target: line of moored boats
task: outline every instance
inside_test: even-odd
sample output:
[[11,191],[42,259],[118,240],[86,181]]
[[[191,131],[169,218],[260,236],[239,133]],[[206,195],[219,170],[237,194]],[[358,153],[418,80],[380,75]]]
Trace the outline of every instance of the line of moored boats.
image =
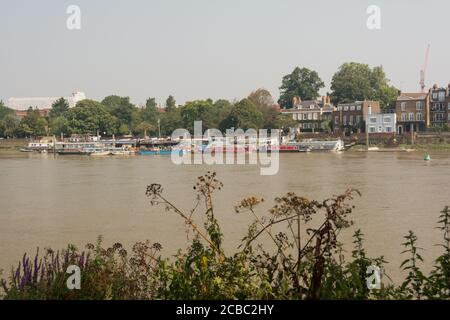
[[169,155],[173,153],[183,154],[198,153],[240,153],[263,152],[287,152],[291,153],[302,152],[327,151],[343,151],[345,147],[342,140],[314,140],[310,139],[282,144],[268,142],[268,143],[240,143],[226,141],[212,140],[203,140],[199,141],[187,140],[183,140],[173,144],[154,143],[151,145],[140,145],[136,143],[110,141],[70,142],[57,142],[51,143],[33,142],[29,143],[27,147],[20,150],[23,152],[29,152],[52,153],[63,155],[76,155],[105,156],[118,155],[122,156],[141,155]]

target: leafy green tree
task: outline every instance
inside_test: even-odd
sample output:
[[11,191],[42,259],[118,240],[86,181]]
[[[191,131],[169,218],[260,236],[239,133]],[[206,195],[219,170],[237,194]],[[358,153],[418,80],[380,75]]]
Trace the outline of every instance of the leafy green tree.
[[40,115],[39,110],[30,107],[27,111],[26,115],[21,121],[18,129],[21,134],[27,136],[43,136],[48,134],[48,124],[46,119]]
[[130,127],[132,120],[132,114],[135,107],[130,101],[130,97],[122,97],[115,95],[110,95],[112,96],[105,97],[101,103],[106,106],[110,113],[118,119],[120,125],[125,124]]
[[224,133],[226,129],[236,128],[235,129],[239,128],[245,130],[250,129],[248,128],[257,129],[262,128],[264,124],[264,120],[263,115],[249,99],[243,99],[234,106],[230,113],[228,117],[222,121],[221,128]]
[[389,81],[386,77],[384,70],[381,66],[372,69],[366,64],[352,62],[350,63],[344,63],[334,75],[331,84],[331,99],[334,104],[342,103],[346,103],[355,101],[374,100],[380,101],[381,107],[384,108],[392,104],[395,100],[398,94],[398,90],[396,88],[389,85]]
[[213,105],[213,112],[215,127],[218,128],[221,121],[227,117],[231,111],[233,106],[231,102],[225,99],[220,99],[216,101],[215,101]]
[[257,108],[263,115],[264,121],[264,128],[269,129],[277,128],[277,119],[279,112],[275,103],[272,96],[268,90],[264,89],[258,89],[251,93],[248,98]]
[[69,128],[68,121],[64,116],[60,116],[55,118],[50,118],[50,130],[53,135],[61,135],[61,133],[67,133],[69,132]]
[[166,108],[167,112],[170,112],[176,108],[176,102],[173,96],[171,95],[167,98],[166,103]]
[[52,118],[56,118],[65,115],[69,109],[69,104],[64,98],[60,98],[52,104],[52,108],[49,114],[50,117]]
[[150,98],[148,99],[147,99],[145,107],[142,111],[142,120],[154,124],[156,123],[158,118],[159,118],[159,112],[157,108],[157,104],[155,98]]
[[107,107],[97,101],[87,100],[89,99],[78,102],[76,106],[68,111],[67,116],[70,133],[85,134],[96,134],[97,132],[105,132],[108,134],[112,134],[116,133],[117,123],[117,119],[109,113]]
[[187,102],[184,106],[180,108],[181,112],[181,116],[184,128],[188,130],[193,134],[194,126],[194,121],[202,121],[202,129],[205,130],[209,129],[214,128],[213,103],[209,98],[208,100],[198,100]]
[[278,114],[275,119],[274,127],[272,128],[281,129],[285,129],[294,128],[298,125],[297,121],[292,118],[292,116],[283,114]]
[[303,100],[313,100],[319,97],[319,93],[320,89],[324,88],[325,84],[319,76],[317,72],[306,68],[302,68],[296,67],[291,74],[284,76],[282,80],[282,84],[280,88],[280,97],[278,103],[283,107],[288,108],[292,108],[292,101],[295,96],[299,96]]
[[182,119],[181,114],[181,108],[174,108],[176,109],[161,114],[161,120],[160,124],[161,128],[161,134],[165,136],[170,136],[174,130],[181,128],[184,128]]
[[155,127],[151,124],[147,122],[143,121],[145,122],[141,122],[135,129],[135,132],[139,134],[141,136],[149,135],[151,132],[155,131]]
[[0,136],[3,136],[9,138],[14,136],[19,126],[20,122],[20,121],[14,114],[10,113],[9,113],[5,115],[0,119]]
[[4,105],[3,101],[0,100],[0,120],[5,116],[9,114],[13,114],[14,112],[13,110],[9,108]]
[[120,135],[127,135],[131,132],[130,131],[129,127],[125,124],[121,124],[119,127],[118,132]]

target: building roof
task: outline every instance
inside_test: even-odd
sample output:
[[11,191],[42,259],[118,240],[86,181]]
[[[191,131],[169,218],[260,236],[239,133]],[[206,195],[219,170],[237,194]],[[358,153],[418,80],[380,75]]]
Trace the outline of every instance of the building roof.
[[[22,97],[18,98],[16,97],[12,97],[7,100],[6,105],[10,108],[17,111],[23,111],[28,110],[30,106],[34,109],[43,110],[52,108],[52,104],[62,97]],[[73,107],[79,101],[86,99],[85,93],[81,92],[75,92],[69,97],[64,97],[67,101],[70,107]]]
[[423,100],[427,98],[428,94],[429,93],[401,93],[399,97],[398,95],[397,101],[418,100]]

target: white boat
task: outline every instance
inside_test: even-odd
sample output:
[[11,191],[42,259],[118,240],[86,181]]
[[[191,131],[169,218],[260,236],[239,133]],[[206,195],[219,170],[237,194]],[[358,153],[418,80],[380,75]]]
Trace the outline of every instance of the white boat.
[[107,156],[111,155],[111,151],[106,149],[100,148],[85,148],[84,147],[83,152],[91,156]]
[[307,150],[312,152],[317,151],[334,151],[338,152],[346,150],[345,149],[344,143],[343,141],[339,139],[340,140],[304,140],[297,143],[299,150],[302,151]]
[[109,149],[108,149],[112,155],[127,156],[135,155],[137,153],[134,151],[129,149],[123,148],[111,148]]

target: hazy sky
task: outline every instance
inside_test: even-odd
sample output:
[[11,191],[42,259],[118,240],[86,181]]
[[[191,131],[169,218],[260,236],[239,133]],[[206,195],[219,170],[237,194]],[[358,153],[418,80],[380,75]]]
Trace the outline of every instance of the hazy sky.
[[[100,99],[109,94],[129,95],[134,103],[144,103],[148,96],[156,97],[158,102],[163,102],[169,94],[173,94],[179,104],[187,100],[206,98],[242,98],[258,87],[265,87],[277,98],[282,77],[296,66],[304,66],[316,70],[325,82],[328,89],[332,75],[343,62],[355,61],[384,66],[391,83],[404,91],[419,91],[419,71],[423,63],[426,45],[431,44],[427,85],[435,83],[445,87],[450,81],[450,50],[449,31],[450,1],[446,0],[309,0],[38,0],[0,0],[0,100],[12,96],[67,96],[74,90],[84,91],[89,98]],[[367,7],[371,4],[381,6],[381,30],[373,31],[366,29]],[[70,31],[66,28],[67,8],[71,4],[81,7],[81,31]]]

